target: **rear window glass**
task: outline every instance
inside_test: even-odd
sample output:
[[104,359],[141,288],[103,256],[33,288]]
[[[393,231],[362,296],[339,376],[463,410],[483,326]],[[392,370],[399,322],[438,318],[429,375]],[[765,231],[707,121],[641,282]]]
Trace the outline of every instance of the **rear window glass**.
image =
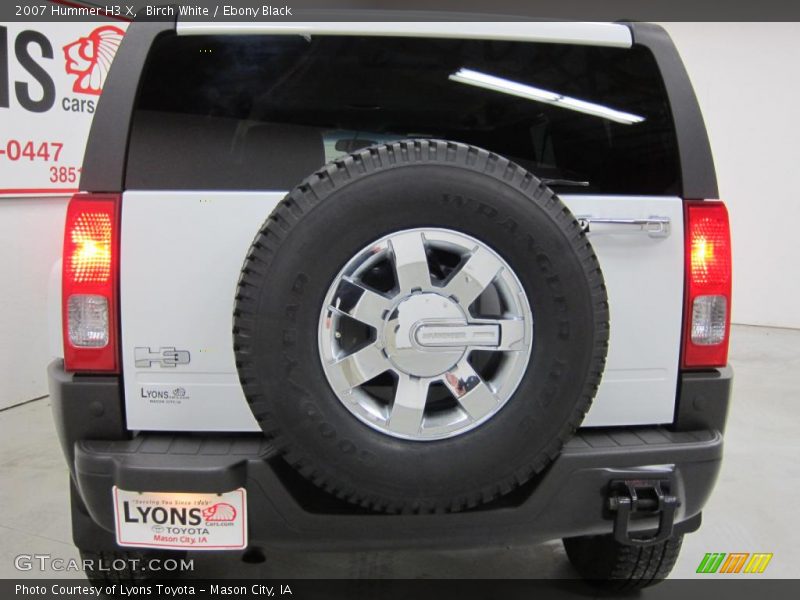
[[472,143],[510,158],[566,193],[672,194],[680,189],[677,145],[664,86],[652,55],[643,46],[623,49],[586,46],[475,40],[321,36],[170,36],[161,39],[150,53],[134,115],[126,183],[128,189],[289,189],[326,162],[370,144],[406,138],[429,137]]

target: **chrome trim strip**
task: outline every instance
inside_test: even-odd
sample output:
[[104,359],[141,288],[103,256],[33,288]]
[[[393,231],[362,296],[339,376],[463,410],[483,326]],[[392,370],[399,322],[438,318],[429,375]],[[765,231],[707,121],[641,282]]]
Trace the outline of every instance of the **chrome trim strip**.
[[486,39],[512,41],[575,44],[628,48],[632,47],[632,36],[629,28],[623,24],[584,22],[290,22],[216,22],[186,21],[179,18],[176,28],[178,35],[280,35],[377,36],[470,39]]
[[669,236],[671,227],[671,220],[667,217],[652,216],[645,219],[594,217],[585,215],[576,217],[581,227],[587,235],[610,234],[621,234],[644,233],[653,238],[664,238]]

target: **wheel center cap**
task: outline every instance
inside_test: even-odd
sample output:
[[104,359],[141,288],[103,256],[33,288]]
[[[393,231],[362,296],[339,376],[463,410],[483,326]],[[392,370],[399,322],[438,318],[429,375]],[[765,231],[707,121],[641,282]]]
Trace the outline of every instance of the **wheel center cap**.
[[438,375],[452,368],[464,354],[469,343],[465,334],[467,327],[467,319],[458,304],[450,299],[436,293],[419,293],[408,296],[397,305],[386,320],[382,336],[384,348],[389,359],[398,369],[412,376],[427,377]]

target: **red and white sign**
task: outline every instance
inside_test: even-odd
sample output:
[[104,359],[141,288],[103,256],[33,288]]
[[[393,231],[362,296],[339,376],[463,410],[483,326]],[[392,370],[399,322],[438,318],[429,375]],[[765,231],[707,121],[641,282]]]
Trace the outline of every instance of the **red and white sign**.
[[0,24],[0,196],[63,195],[77,190],[87,137],[109,69],[128,25],[117,21],[112,24],[94,23],[55,23],[49,22]]
[[246,490],[242,488],[222,494],[139,492],[121,490],[115,486],[113,490],[117,543],[122,546],[157,548],[182,548],[196,550],[230,550],[246,548],[247,543]]

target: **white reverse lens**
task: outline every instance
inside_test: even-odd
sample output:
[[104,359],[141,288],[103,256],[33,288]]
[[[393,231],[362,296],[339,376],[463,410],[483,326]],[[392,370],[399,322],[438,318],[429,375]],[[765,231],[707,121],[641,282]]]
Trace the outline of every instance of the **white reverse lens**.
[[691,342],[697,345],[713,345],[721,343],[725,338],[727,310],[727,301],[725,296],[719,295],[703,295],[695,298],[693,303],[691,329]]
[[77,294],[69,296],[68,303],[68,327],[69,341],[73,346],[84,347],[103,347],[107,345],[109,340],[109,321],[108,300],[103,296],[97,295]]

